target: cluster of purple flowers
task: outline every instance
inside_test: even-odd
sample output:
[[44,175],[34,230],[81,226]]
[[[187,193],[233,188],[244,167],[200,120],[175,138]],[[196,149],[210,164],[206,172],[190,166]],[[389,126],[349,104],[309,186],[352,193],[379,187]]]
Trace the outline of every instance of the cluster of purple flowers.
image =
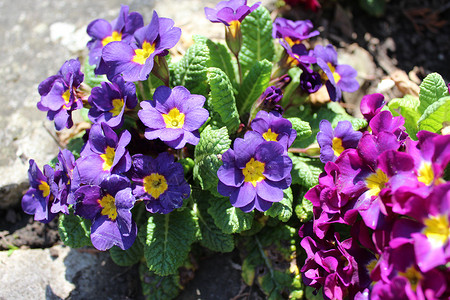
[[[450,295],[450,210],[450,183],[444,180],[444,171],[450,160],[450,136],[421,131],[417,135],[418,141],[412,140],[405,132],[403,116],[394,117],[389,111],[383,110],[384,100],[380,93],[363,97],[360,110],[369,123],[370,131],[359,133],[352,130],[350,124],[342,122],[333,130],[328,122],[322,122],[317,138],[321,147],[321,158],[325,165],[325,172],[320,175],[319,184],[307,192],[305,197],[313,203],[314,220],[300,228],[301,244],[308,254],[302,270],[305,283],[318,289],[322,288],[325,299],[342,299],[346,297],[362,299],[447,299]],[[345,238],[341,237],[338,231],[345,234]]]
[[[48,112],[47,119],[54,120],[56,129],[70,128],[73,124],[71,117],[71,112],[84,106],[89,108],[88,116],[93,125],[87,132],[85,142],[78,159],[68,150],[60,150],[55,168],[45,165],[44,172],[40,171],[35,162],[31,159],[29,170],[30,188],[23,197],[22,206],[26,213],[35,215],[35,220],[48,223],[60,213],[69,214],[71,206],[76,215],[92,220],[91,235],[92,244],[99,250],[106,250],[117,244],[122,250],[130,248],[136,238],[137,228],[130,212],[137,202],[143,201],[148,212],[166,214],[182,206],[183,202],[190,194],[190,185],[186,182],[182,165],[176,161],[169,148],[182,149],[187,143],[195,145],[199,142],[199,129],[209,117],[208,111],[202,107],[206,97],[192,94],[185,88],[179,85],[172,89],[166,86],[156,88],[152,100],[141,101],[139,110],[135,81],[146,80],[153,69],[155,59],[168,55],[168,50],[178,42],[181,32],[170,19],[159,18],[155,11],[149,25],[144,27],[142,16],[136,12],[128,13],[128,6],[122,6],[118,18],[111,22],[100,19],[92,22],[87,30],[92,39],[88,44],[90,63],[95,65],[96,74],[106,74],[109,80],[90,90],[82,86],[84,77],[80,69],[80,62],[74,59],[64,63],[57,75],[49,77],[38,86],[41,100],[38,104],[39,109]],[[145,138],[149,140],[161,139],[168,146],[162,149],[159,142],[150,142],[151,146],[159,143],[158,149],[143,150],[145,154],[136,152],[132,145],[139,144],[143,137],[124,129],[125,117],[142,122],[141,126],[145,128]]]
[[356,79],[357,72],[351,66],[343,64],[338,64],[337,57],[337,53],[334,47],[330,44],[325,47],[321,45],[316,45],[314,49],[308,49],[303,42],[308,39],[319,35],[319,31],[313,29],[313,25],[310,20],[298,21],[292,21],[280,17],[276,19],[273,25],[273,31],[272,35],[274,39],[278,39],[285,50],[284,55],[280,63],[280,68],[284,74],[288,69],[294,67],[299,67],[302,71],[300,79],[300,86],[303,91],[310,94],[317,92],[325,84],[331,101],[339,101],[342,97],[342,91],[347,92],[354,92],[360,87]]

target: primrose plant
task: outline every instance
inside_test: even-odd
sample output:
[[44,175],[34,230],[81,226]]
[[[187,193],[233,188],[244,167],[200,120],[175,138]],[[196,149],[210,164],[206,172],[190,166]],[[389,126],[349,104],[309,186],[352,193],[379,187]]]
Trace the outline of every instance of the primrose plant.
[[[155,11],[147,26],[140,14],[122,6],[118,17],[111,22],[101,19],[91,22],[87,28],[89,56],[82,64],[77,58],[66,61],[57,74],[44,80],[38,88],[41,98],[37,106],[59,130],[73,127],[72,112],[79,110],[91,127],[71,140],[42,171],[32,159],[28,171],[30,187],[22,199],[23,210],[45,224],[58,217],[60,238],[69,247],[92,246],[101,251],[108,250],[116,263],[125,267],[139,263],[144,296],[154,299],[173,299],[182,287],[179,271],[194,268],[194,261],[199,253],[231,252],[237,247],[242,259],[242,278],[249,286],[256,284],[269,299],[304,297],[323,287],[323,295],[328,298],[379,295],[399,287],[397,278],[409,265],[396,266],[388,273],[382,266],[391,266],[392,253],[406,249],[420,280],[406,295],[427,288],[436,296],[447,295],[448,289],[429,287],[426,272],[439,273],[439,282],[448,282],[449,272],[441,269],[448,261],[447,204],[439,200],[446,194],[445,167],[448,162],[448,138],[421,129],[438,132],[442,113],[448,110],[447,91],[437,100],[408,98],[392,100],[387,109],[378,95],[363,98],[361,109],[366,119],[352,118],[339,104],[344,92],[355,92],[359,87],[354,68],[338,63],[336,51],[332,45],[323,46],[308,40],[320,35],[309,20],[295,21],[278,18],[273,22],[268,11],[258,3],[249,6],[245,0],[220,1],[215,8],[205,8],[206,18],[225,29],[225,44],[194,35],[194,43],[180,59],[170,53],[182,34],[172,19],[160,17]],[[387,245],[388,238],[373,242],[370,237],[388,235],[410,225],[396,245]],[[331,101],[321,106],[312,106],[310,99],[320,89],[327,91]],[[434,262],[423,250],[430,249],[444,255]],[[372,261],[376,262],[372,276],[357,266],[368,266]],[[339,233],[338,222],[353,228],[350,236],[347,231]],[[415,247],[414,243],[431,238],[429,246]],[[416,202],[425,205],[427,211],[414,209]],[[406,120],[398,114],[407,114],[416,119]],[[417,193],[404,187],[410,184],[417,188]],[[307,261],[303,267],[296,265],[304,257]],[[335,262],[332,268],[325,264],[326,259]],[[437,251],[434,241],[443,245]]]

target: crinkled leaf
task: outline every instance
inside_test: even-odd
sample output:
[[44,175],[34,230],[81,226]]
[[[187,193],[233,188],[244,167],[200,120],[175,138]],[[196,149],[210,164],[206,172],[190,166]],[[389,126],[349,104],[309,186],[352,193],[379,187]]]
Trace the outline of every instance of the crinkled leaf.
[[292,124],[293,129],[295,129],[297,133],[296,141],[297,140],[299,141],[305,139],[311,136],[312,132],[310,125],[308,122],[303,121],[299,118],[298,118],[292,117],[294,118],[287,118]]
[[249,230],[252,226],[254,214],[253,212],[248,213],[244,213],[240,208],[233,207],[230,202],[229,198],[221,197],[211,197],[209,202],[210,206],[207,210],[214,220],[215,224],[226,234],[238,233],[247,230]]
[[231,83],[235,84],[236,77],[235,73],[235,69],[232,63],[232,59],[229,51],[226,46],[220,43],[216,43],[205,37],[196,36],[196,40],[198,41],[201,39],[203,39],[207,46],[209,50],[210,54],[210,62],[209,66],[221,69],[228,77]]
[[275,202],[270,209],[265,212],[265,214],[274,218],[278,218],[279,220],[283,222],[287,222],[290,218],[292,215],[292,210],[293,198],[291,188],[288,188],[283,191],[284,196],[282,200],[279,202]]
[[161,276],[165,276],[176,273],[178,269],[184,262],[190,250],[191,245],[196,239],[197,230],[197,225],[192,211],[188,209],[180,211],[174,211],[169,214],[162,215],[160,214],[154,214],[149,217],[146,226],[141,227],[138,234],[141,241],[144,245],[144,254],[149,270]]
[[446,96],[448,97],[444,97],[428,106],[419,120],[418,125],[420,130],[425,130],[437,133],[439,133],[443,127],[443,122],[450,122],[450,96]]
[[412,139],[416,139],[416,135],[418,131],[417,123],[421,116],[417,109],[420,103],[419,99],[410,95],[406,95],[402,98],[396,98],[389,101],[388,106],[389,109],[394,116],[398,116],[400,115],[404,117],[406,131]]
[[269,12],[265,7],[261,6],[247,16],[242,22],[241,27],[243,39],[241,50],[239,54],[239,58],[244,75],[252,68],[254,64],[263,60],[273,61],[274,55],[274,46],[272,36],[272,20]]
[[195,165],[193,171],[194,178],[198,180],[202,188],[210,191],[214,194],[218,195],[217,190],[218,179],[217,175],[217,171],[222,164],[222,161],[217,157],[230,148],[231,142],[229,138],[227,128],[223,127],[218,129],[213,129],[209,124],[201,133],[199,142],[195,149],[194,156]]
[[139,267],[139,273],[141,281],[142,292],[146,299],[153,300],[166,300],[173,299],[178,296],[179,292],[182,287],[180,283],[180,278],[178,274],[171,275],[165,276],[159,276],[153,272],[150,271],[145,264],[146,263],[141,263]]
[[76,159],[80,157],[80,154],[81,150],[85,143],[82,137],[76,137],[72,139],[71,139],[67,145],[66,146],[66,150],[67,148],[70,152],[71,151],[75,158]]
[[246,113],[248,113],[253,103],[258,99],[268,86],[270,80],[272,65],[268,60],[264,60],[255,62],[246,76],[238,92],[236,102],[240,116]]
[[388,102],[388,106],[392,113],[396,110],[400,108],[407,107],[415,110],[419,107],[420,103],[419,99],[411,95],[406,95],[402,98],[395,98],[391,100]]
[[432,73],[427,76],[420,85],[420,89],[419,96],[420,104],[418,108],[418,111],[423,114],[427,108],[427,107],[436,102],[443,97],[448,96],[448,89],[441,75],[437,73]]
[[128,249],[127,250],[123,250],[116,246],[112,247],[109,251],[110,255],[112,259],[117,265],[122,266],[131,266],[137,263],[142,259],[143,255],[143,246],[139,239],[136,239],[132,246]]
[[309,189],[318,184],[318,179],[319,175],[323,172],[323,163],[319,159],[315,158],[302,157],[289,154],[290,158],[291,158],[293,163],[293,167],[291,172],[292,178],[292,184],[299,184],[305,188],[305,189]]
[[59,225],[58,230],[60,237],[64,244],[72,248],[78,248],[92,245],[90,238],[90,233],[91,221],[89,220],[73,214],[71,211],[69,215],[61,214],[59,218]]
[[234,132],[238,129],[240,122],[238,114],[232,85],[226,74],[220,68],[208,68],[207,76],[210,87],[210,91],[208,99],[208,105],[210,113],[212,116],[211,120],[212,122],[216,121],[216,124],[222,124],[226,126],[230,134]]
[[194,190],[193,193],[194,198],[197,203],[197,207],[193,210],[196,212],[200,229],[201,235],[201,239],[200,244],[205,247],[213,251],[220,252],[231,252],[234,248],[235,244],[233,235],[223,233],[221,229],[217,227],[212,216],[208,213],[209,203],[210,199],[214,197],[206,191],[200,191]]
[[210,59],[209,50],[204,40],[199,38],[186,52],[182,59],[178,63],[174,65],[171,75],[172,85],[175,86],[184,86],[193,94],[200,94],[206,97],[208,93],[207,73],[207,69],[210,65]]
[[307,199],[303,197],[300,203],[295,207],[295,212],[299,220],[303,223],[307,222],[312,219],[313,215],[313,207],[312,202]]
[[91,87],[101,86],[101,82],[107,81],[107,77],[104,75],[95,75],[94,71],[95,69],[95,65],[90,65],[89,63],[89,59],[90,58],[86,57],[83,68],[84,77],[84,81],[83,82]]

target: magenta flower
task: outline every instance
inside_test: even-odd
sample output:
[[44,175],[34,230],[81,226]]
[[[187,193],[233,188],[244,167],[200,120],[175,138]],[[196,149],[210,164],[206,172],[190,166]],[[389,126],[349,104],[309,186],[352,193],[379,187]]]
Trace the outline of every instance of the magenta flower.
[[376,115],[381,111],[385,104],[384,97],[383,95],[379,93],[375,93],[375,94],[366,95],[361,99],[360,110],[364,117],[368,122]]
[[57,130],[61,130],[65,127],[69,128],[73,126],[73,123],[71,115],[73,110],[81,109],[83,106],[82,100],[78,97],[76,91],[83,81],[84,77],[80,70],[80,62],[75,59],[71,59],[63,64],[57,75],[51,76],[39,84],[38,90],[41,97],[41,99],[37,104],[37,108],[42,111],[47,111],[47,118],[55,122],[55,127]]
[[153,213],[159,213],[166,214],[182,206],[183,200],[189,197],[190,193],[190,187],[184,178],[184,174],[182,165],[174,161],[174,157],[167,152],[163,152],[155,158],[138,154],[133,156],[133,164],[131,172],[131,179],[134,183],[133,194],[138,199],[145,201],[147,210]]
[[138,113],[139,118],[147,128],[145,130],[145,137],[150,140],[159,138],[163,141],[170,147],[177,149],[183,148],[186,143],[197,145],[199,141],[199,134],[198,129],[205,123],[209,116],[208,111],[202,107],[206,99],[200,95],[191,94],[184,86],[178,86],[171,89],[165,86],[161,86],[156,89],[152,100],[143,101],[140,104],[142,108]]
[[331,161],[335,161],[340,154],[346,149],[352,148],[356,148],[357,145],[362,136],[361,132],[353,130],[352,125],[349,121],[340,121],[334,130],[332,129],[331,124],[328,120],[322,120],[319,125],[320,130],[317,135],[317,140],[319,144],[320,148],[320,160],[324,163]]
[[133,208],[135,201],[130,186],[129,180],[125,177],[117,175],[111,175],[103,180],[99,185],[89,185],[83,186],[76,190],[74,197],[77,202],[75,206],[75,213],[84,218],[92,220],[91,231],[91,240],[94,247],[99,250],[104,251],[109,249],[115,245],[119,247],[123,250],[130,248],[134,242],[137,234],[137,228],[135,223],[132,219],[131,209]]
[[150,24],[137,30],[134,34],[134,42],[128,43],[120,41],[108,43],[103,49],[102,57],[108,68],[108,78],[112,78],[121,73],[125,81],[142,81],[147,79],[154,66],[154,60],[156,56],[166,56],[169,49],[175,46],[181,35],[181,29],[174,26],[174,21],[167,18],[159,18],[156,12],[153,12],[153,16]]
[[87,46],[89,50],[89,64],[96,65],[96,69],[97,73],[105,74],[106,68],[104,61],[101,59],[103,47],[114,41],[124,41],[129,43],[133,37],[133,33],[139,28],[144,26],[143,18],[139,13],[135,12],[129,13],[129,8],[125,5],[121,5],[119,16],[114,20],[111,23],[103,19],[98,19],[93,21],[88,25],[87,30],[88,35],[92,38],[88,43]]
[[327,88],[331,101],[339,101],[342,95],[342,91],[349,92],[354,92],[359,88],[359,84],[356,79],[357,71],[348,65],[338,65],[337,58],[337,53],[332,45],[328,45],[325,47],[317,45],[314,50],[315,57],[317,58],[317,63],[322,70],[322,76],[326,82],[325,84]]
[[233,206],[238,207],[245,212],[251,211],[255,208],[260,211],[265,211],[269,209],[274,202],[280,202],[283,198],[283,190],[290,186],[291,182],[291,177],[290,172],[292,168],[292,161],[287,155],[283,146],[277,142],[271,141],[267,141],[259,134],[255,132],[246,132],[244,139],[238,138],[234,141],[234,149],[227,150],[222,156],[223,165],[217,170],[217,175],[219,179],[218,191],[222,196],[230,197],[230,201]]
[[105,123],[95,124],[91,127],[89,134],[89,139],[80,155],[82,156],[76,162],[76,166],[74,170],[74,182],[73,184],[76,188],[77,184],[93,184],[98,185],[111,174],[122,174],[128,171],[131,166],[131,158],[126,147],[129,143],[131,139],[130,133],[126,130],[121,133],[120,137]]
[[131,82],[125,82],[121,76],[117,76],[110,82],[102,82],[100,87],[94,87],[88,100],[91,107],[88,114],[90,120],[95,123],[105,123],[114,129],[121,127],[124,121],[124,114],[126,110],[131,110],[135,108],[137,104],[136,89],[135,85]]

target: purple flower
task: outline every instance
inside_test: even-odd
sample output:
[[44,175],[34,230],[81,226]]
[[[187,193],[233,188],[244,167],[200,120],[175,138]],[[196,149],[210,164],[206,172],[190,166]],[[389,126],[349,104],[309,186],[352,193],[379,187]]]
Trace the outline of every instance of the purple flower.
[[126,110],[130,110],[135,108],[137,104],[136,89],[135,85],[131,82],[125,82],[121,76],[117,76],[110,82],[102,82],[100,87],[94,87],[91,92],[91,95],[88,100],[91,107],[88,114],[90,120],[95,123],[100,123],[104,122],[114,129],[121,127],[124,121],[124,114]]
[[353,130],[351,122],[347,121],[339,121],[335,129],[333,130],[329,121],[324,119],[320,122],[319,126],[320,130],[317,136],[317,140],[319,144],[320,148],[320,160],[324,163],[330,161],[334,162],[337,158],[345,149],[354,148],[358,145],[358,143],[362,136],[361,132]]
[[383,95],[379,93],[374,93],[376,94],[365,95],[361,100],[360,106],[360,110],[364,117],[368,122],[376,115],[379,113],[385,104],[384,97]]
[[291,182],[291,177],[290,172],[292,168],[292,161],[287,155],[284,147],[277,142],[271,141],[267,141],[259,134],[255,132],[246,132],[244,139],[238,138],[234,142],[234,149],[227,150],[222,156],[223,165],[217,170],[217,175],[219,179],[218,191],[222,196],[230,197],[230,201],[233,206],[238,207],[245,212],[251,211],[255,208],[260,211],[265,211],[269,209],[274,202],[280,202],[283,198],[283,190],[290,186]]
[[93,184],[98,185],[111,174],[121,174],[127,172],[131,166],[131,158],[126,148],[131,139],[130,133],[126,130],[121,133],[120,138],[117,135],[105,122],[100,124],[94,124],[90,130],[89,135],[89,139],[80,155],[82,156],[76,162],[76,166],[74,172],[74,179],[77,184]]
[[305,72],[312,72],[310,65],[315,63],[318,61],[314,55],[314,51],[310,50],[307,50],[306,46],[302,44],[295,44],[291,45],[286,42],[282,41],[281,44],[285,49],[286,53],[282,59],[281,64],[287,66],[297,66],[301,68]]
[[58,160],[55,166],[55,170],[53,178],[53,184],[51,185],[52,189],[51,193],[55,196],[52,204],[51,211],[55,213],[61,212],[65,214],[69,214],[68,204],[74,204],[73,195],[71,192],[72,175],[75,164],[75,160],[74,156],[71,151],[64,149],[59,151],[57,158]]
[[88,25],[87,30],[88,35],[93,38],[88,42],[87,46],[90,51],[89,54],[89,63],[92,65],[96,65],[97,69],[105,69],[104,62],[101,58],[103,47],[114,41],[122,41],[129,42],[133,37],[133,33],[139,28],[143,27],[144,24],[142,16],[136,12],[129,13],[129,8],[125,5],[121,5],[121,7],[118,18],[112,21],[111,23],[103,19],[98,19],[93,21]]
[[163,141],[170,147],[177,149],[183,148],[186,143],[194,145],[198,144],[199,140],[199,134],[198,129],[205,123],[209,116],[208,111],[202,107],[206,99],[204,96],[191,94],[184,86],[178,86],[171,89],[165,86],[161,86],[156,89],[152,100],[144,101],[140,103],[142,109],[137,113],[140,119],[146,127],[145,133],[145,137],[150,140],[159,138]]
[[214,9],[206,7],[204,9],[207,19],[214,23],[222,23],[228,26],[236,26],[233,24],[241,23],[245,17],[258,8],[261,2],[257,2],[251,7],[247,6],[247,0],[230,0],[228,1],[220,1]]
[[47,223],[54,219],[57,213],[52,212],[51,207],[54,197],[55,196],[51,193],[53,184],[52,178],[54,175],[54,170],[48,165],[44,165],[44,175],[36,164],[34,160],[30,159],[28,173],[30,187],[22,199],[22,208],[26,214],[34,215],[34,219],[43,223]]
[[134,242],[137,234],[137,228],[135,223],[132,219],[131,209],[133,208],[135,201],[130,186],[129,180],[125,177],[117,175],[111,175],[103,180],[99,185],[88,185],[80,187],[76,192],[74,196],[77,202],[75,206],[75,213],[80,216],[92,220],[91,231],[91,241],[95,248],[102,251],[109,249],[115,245],[119,247],[123,250],[130,248]]
[[183,202],[190,194],[190,187],[184,178],[184,174],[182,165],[174,161],[174,157],[168,153],[164,152],[154,158],[138,154],[133,156],[133,163],[131,179],[134,184],[133,193],[136,198],[145,201],[147,210],[153,213],[159,213],[166,214],[182,206]]
[[274,141],[278,142],[283,146],[286,151],[292,144],[297,136],[297,132],[292,128],[292,123],[288,120],[284,118],[277,112],[273,112],[259,111],[254,119],[252,120],[251,125],[252,130],[262,135],[263,138],[267,141]]
[[322,75],[330,97],[331,101],[337,101],[341,99],[342,93],[341,91],[350,92],[354,92],[359,88],[359,84],[355,78],[357,73],[355,69],[348,65],[338,65],[337,60],[337,53],[333,46],[329,44],[325,47],[317,45],[314,50],[315,57],[317,58],[317,63],[322,70]]
[[303,91],[305,91],[310,94],[317,92],[322,86],[322,81],[321,76],[320,74],[309,69],[305,68],[301,74],[300,77],[300,86]]
[[396,136],[399,141],[403,141],[407,138],[408,134],[407,134],[403,125],[405,122],[404,118],[401,116],[394,117],[390,111],[381,111],[372,118],[369,123],[369,127],[371,128],[374,135],[376,135],[382,132],[391,132]]
[[164,56],[168,54],[168,50],[176,45],[181,35],[181,29],[173,26],[175,21],[167,18],[159,18],[155,11],[150,24],[137,30],[134,34],[134,41],[130,44],[121,41],[108,43],[103,49],[102,57],[108,67],[108,78],[112,78],[117,75],[122,74],[125,81],[142,81],[147,79],[154,66],[154,60],[155,56]]
[[54,120],[56,129],[60,130],[65,127],[69,128],[73,126],[73,123],[71,115],[72,111],[82,108],[83,104],[81,100],[77,95],[76,91],[83,81],[84,77],[80,70],[80,63],[77,59],[72,59],[65,62],[57,74],[50,77],[40,83],[38,89],[41,99],[37,104],[37,108],[42,111],[47,111],[47,118],[50,120]]
[[273,28],[272,35],[274,39],[279,38],[284,39],[289,45],[300,44],[303,40],[319,35],[319,31],[315,30],[313,32],[313,23],[309,20],[304,20],[294,21],[279,17],[273,22]]

